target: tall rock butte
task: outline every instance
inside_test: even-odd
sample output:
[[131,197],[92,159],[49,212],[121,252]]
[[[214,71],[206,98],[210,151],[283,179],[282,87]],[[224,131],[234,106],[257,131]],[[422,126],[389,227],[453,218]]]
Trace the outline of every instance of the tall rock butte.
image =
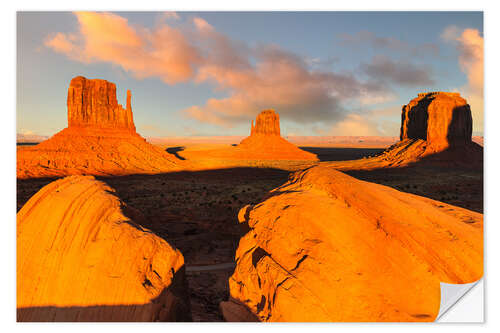
[[250,135],[244,139],[235,147],[198,151],[186,151],[181,154],[189,160],[197,160],[197,162],[203,164],[206,159],[208,167],[227,165],[233,161],[236,165],[244,165],[248,162],[253,163],[261,163],[266,166],[270,164],[277,166],[274,161],[286,160],[293,161],[319,161],[315,154],[302,150],[282,137],[280,133],[280,118],[278,113],[271,109],[260,112],[255,121],[251,121]]
[[301,149],[281,137],[280,132],[280,121],[279,114],[270,109],[261,112],[257,117],[255,123],[252,120],[251,127],[250,136],[241,141],[237,148],[244,159],[283,160],[317,160],[317,156]]
[[146,142],[136,131],[133,119],[131,100],[131,92],[127,90],[127,100],[125,109],[116,101],[116,84],[100,79],[87,79],[79,75],[71,80],[68,91],[67,104],[68,127],[48,139],[35,146],[17,148],[17,178],[53,177],[78,174],[93,175],[121,175],[137,173],[155,173],[185,168],[187,163]]
[[402,107],[400,141],[395,144],[379,155],[371,158],[351,161],[330,162],[329,165],[339,170],[373,169],[389,167],[396,167],[407,166],[418,162],[423,163],[439,164],[445,166],[453,165],[474,168],[482,168],[483,162],[483,148],[478,144],[472,141],[472,117],[470,107],[466,100],[458,93],[444,92],[431,92],[427,93],[419,93],[417,97]]
[[81,76],[77,76],[71,80],[68,92],[67,102],[68,116],[68,127],[81,127],[102,128],[125,129],[135,132],[131,104],[131,91],[127,89],[127,102],[125,110],[116,100],[116,84],[100,79],[87,79]]
[[403,106],[402,113],[402,121],[400,135],[400,140],[411,139],[421,139],[426,141],[436,150],[441,150],[450,147],[459,146],[463,146],[472,142],[472,117],[470,107],[465,99],[461,98],[459,93],[437,92],[431,92],[429,93],[419,93],[418,97],[410,101],[407,105]]
[[279,114],[274,111],[275,110],[264,110],[257,116],[254,127],[254,122],[252,119],[251,127],[251,131],[250,135],[280,136],[280,123]]
[[364,322],[435,321],[440,309],[440,282],[459,284],[475,282],[483,276],[483,215],[478,213],[423,197],[398,191],[389,187],[359,180],[326,166],[320,165],[295,173],[287,183],[271,191],[264,201],[241,209],[237,217],[248,231],[240,240],[236,255],[236,268],[229,280],[230,300],[221,303],[222,312],[227,321],[254,320],[278,322]]
[[90,176],[71,176],[50,183],[34,195],[17,214],[17,321],[190,321],[190,308],[185,277],[183,255],[164,240],[138,224],[144,217],[139,212],[128,206],[116,196],[114,189]]

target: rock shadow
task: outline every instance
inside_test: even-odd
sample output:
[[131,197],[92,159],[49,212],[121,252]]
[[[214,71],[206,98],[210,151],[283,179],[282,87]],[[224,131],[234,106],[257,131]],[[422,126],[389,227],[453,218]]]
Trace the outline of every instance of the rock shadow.
[[361,159],[367,157],[371,157],[383,152],[386,148],[346,148],[324,147],[298,147],[303,150],[311,153],[316,154],[320,162],[337,161],[345,161]]
[[175,156],[179,159],[182,160],[186,160],[186,159],[178,154],[178,152],[185,150],[185,147],[181,146],[177,146],[179,147],[172,147],[165,149],[166,152]]

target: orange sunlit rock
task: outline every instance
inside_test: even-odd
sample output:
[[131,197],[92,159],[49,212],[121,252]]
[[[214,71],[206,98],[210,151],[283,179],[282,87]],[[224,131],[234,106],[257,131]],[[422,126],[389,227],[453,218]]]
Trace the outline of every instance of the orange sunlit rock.
[[125,109],[117,103],[115,84],[101,79],[94,79],[90,80],[80,76],[72,78],[68,91],[67,103],[68,115],[68,127],[86,127],[99,128],[128,129],[135,133],[131,105],[131,92],[127,89],[127,104]]
[[407,105],[403,106],[402,115],[402,121],[400,137],[401,141],[407,139],[421,139],[425,140],[437,151],[445,149],[451,146],[463,146],[472,142],[472,119],[470,107],[465,99],[461,98],[459,93],[432,92],[430,93],[421,93]]
[[125,205],[114,193],[113,189],[91,176],[71,176],[51,183],[44,187],[27,202],[17,215],[17,321],[167,321],[184,320],[189,318],[189,308],[186,297],[181,296],[186,292],[184,284],[184,259],[181,253],[166,242],[138,224],[141,218],[140,213]]
[[190,160],[196,160],[202,158],[208,158],[228,160],[309,160],[316,161],[318,156],[300,149],[280,136],[280,130],[279,115],[273,110],[264,110],[258,115],[255,124],[252,120],[251,127],[251,132],[250,136],[242,140],[240,144],[235,147],[223,149],[186,152],[181,155]]
[[456,165],[471,167],[482,167],[483,161],[483,148],[478,144],[472,141],[472,119],[470,107],[465,99],[461,98],[459,93],[437,92],[421,93],[402,108],[402,116],[400,136],[400,141],[389,148],[378,156],[360,160],[333,162],[328,164],[340,170],[371,169],[406,166],[418,162],[428,162],[445,166]]
[[135,131],[131,103],[131,92],[127,90],[127,103],[125,109],[116,102],[116,87],[114,83],[98,79],[90,80],[80,76],[72,78],[68,91],[67,107],[68,111],[68,127],[48,139],[35,146],[18,148],[17,155],[17,178],[30,178],[72,175],[76,174],[99,175],[120,175],[138,173],[154,173],[179,169],[186,166],[186,163],[150,144]]
[[[247,223],[250,230],[240,241],[236,254],[237,267],[229,281],[231,306],[224,311],[227,320],[248,317],[243,309],[241,315],[236,315],[238,306],[247,308],[262,321],[434,321],[439,311],[440,303],[440,282],[453,283],[469,283],[480,279],[483,274],[483,215],[465,209],[372,183],[361,181],[328,167],[318,166],[296,173],[288,183],[270,192],[268,199],[256,205],[244,207],[239,213],[240,223]],[[229,303],[222,303],[221,308],[227,307]]]

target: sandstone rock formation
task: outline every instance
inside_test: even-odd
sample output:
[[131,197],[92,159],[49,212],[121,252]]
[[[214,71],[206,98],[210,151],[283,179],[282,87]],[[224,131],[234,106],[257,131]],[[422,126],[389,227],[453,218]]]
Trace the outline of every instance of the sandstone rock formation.
[[26,178],[61,176],[77,174],[98,175],[119,175],[137,173],[153,173],[178,169],[185,167],[186,163],[146,142],[135,130],[133,119],[131,103],[131,92],[127,90],[127,104],[125,109],[116,102],[116,85],[101,79],[90,80],[79,76],[72,79],[68,91],[67,107],[68,111],[68,127],[64,129],[47,140],[35,146],[18,148],[17,157],[17,178]]
[[220,304],[228,321],[247,318],[249,310],[262,321],[342,321],[346,322],[367,321],[434,321],[439,311],[440,303],[440,282],[459,284],[477,281],[483,274],[483,215],[478,213],[422,197],[398,191],[386,186],[361,181],[328,167],[316,166],[295,174],[288,183],[270,192],[268,199],[256,205],[244,207],[239,213],[239,221],[248,225],[250,230],[240,241],[236,254],[236,268],[229,282],[231,300]]
[[443,166],[457,165],[475,168],[482,168],[483,162],[483,148],[472,140],[472,119],[470,107],[459,93],[439,92],[431,92],[429,93],[421,93],[402,108],[402,116],[400,136],[400,141],[389,148],[380,155],[369,159],[343,162],[333,162],[329,164],[340,170],[369,169],[406,166],[417,162],[421,162],[445,165]]
[[68,90],[67,104],[68,114],[68,127],[85,127],[100,128],[127,129],[135,133],[135,127],[133,121],[131,102],[131,92],[127,89],[127,104],[125,109],[117,103],[116,92],[116,85],[105,80],[97,79],[87,79],[81,76],[72,79]]
[[17,321],[178,321],[189,320],[189,308],[184,277],[184,260],[182,254],[165,241],[136,223],[140,218],[140,213],[125,205],[114,193],[113,189],[90,176],[71,176],[48,184],[30,199],[17,215]]
[[429,93],[421,93],[407,105],[403,106],[402,113],[402,121],[400,139],[402,141],[406,139],[421,139],[426,141],[436,150],[442,150],[451,146],[463,146],[472,142],[472,119],[470,107],[467,103],[465,99],[461,98],[459,93],[435,92]]
[[273,110],[264,110],[258,115],[255,124],[252,120],[251,127],[250,136],[242,140],[238,146],[225,149],[205,150],[201,153],[195,152],[186,152],[182,154],[189,160],[195,160],[203,158],[226,160],[291,160],[317,161],[318,160],[316,155],[300,149],[280,136],[280,130],[279,115]]
[[264,110],[258,115],[256,119],[255,126],[253,120],[251,124],[251,135],[261,135],[274,136],[272,135],[280,136],[280,126],[279,115],[274,110],[270,109],[271,110]]

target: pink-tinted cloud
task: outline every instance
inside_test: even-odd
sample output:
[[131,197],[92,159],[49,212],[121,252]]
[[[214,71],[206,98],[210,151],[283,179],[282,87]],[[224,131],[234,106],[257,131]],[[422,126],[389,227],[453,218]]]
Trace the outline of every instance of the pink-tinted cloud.
[[461,69],[467,76],[468,81],[467,85],[458,89],[463,94],[471,107],[473,117],[474,131],[483,131],[484,122],[483,117],[484,111],[484,99],[483,95],[484,89],[484,40],[477,29],[467,29],[461,30],[455,26],[448,26],[440,36],[445,40],[455,44],[459,53],[458,61]]
[[57,33],[53,36],[49,36],[45,41],[45,45],[57,52],[62,53],[75,60],[87,63],[104,62],[120,66],[126,71],[138,78],[159,77],[165,82],[171,84],[188,80],[194,75],[195,66],[200,59],[196,48],[192,46],[181,32],[163,22],[152,30],[143,27],[130,25],[126,18],[110,13],[76,12],[80,30],[74,34]]
[[158,77],[168,84],[181,82],[210,83],[218,90],[226,93],[227,97],[207,100],[206,104],[193,106],[183,111],[185,115],[203,122],[226,126],[251,119],[262,109],[275,108],[286,119],[301,123],[310,123],[341,120],[346,116],[345,103],[362,105],[365,101],[384,102],[394,97],[385,85],[369,81],[361,81],[352,74],[313,69],[303,58],[274,45],[259,45],[251,47],[242,42],[233,40],[218,31],[204,19],[196,17],[179,28],[169,24],[169,19],[177,20],[179,15],[162,14],[153,29],[131,24],[127,19],[113,13],[100,13],[78,12],[76,16],[78,21],[78,31],[74,33],[57,33],[45,39],[45,46],[74,60],[86,63],[104,62],[119,66],[137,78]]

